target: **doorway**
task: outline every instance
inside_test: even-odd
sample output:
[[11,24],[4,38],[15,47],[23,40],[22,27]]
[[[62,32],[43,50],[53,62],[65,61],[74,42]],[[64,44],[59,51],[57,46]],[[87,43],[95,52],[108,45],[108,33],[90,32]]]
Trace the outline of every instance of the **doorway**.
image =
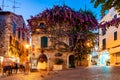
[[69,58],[69,68],[75,68],[75,60],[74,55],[70,55]]

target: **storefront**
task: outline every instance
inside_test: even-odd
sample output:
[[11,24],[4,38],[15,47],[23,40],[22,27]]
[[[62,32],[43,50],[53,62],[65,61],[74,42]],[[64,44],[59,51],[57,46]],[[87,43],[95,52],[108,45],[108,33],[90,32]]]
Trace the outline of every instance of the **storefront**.
[[104,51],[102,52],[101,52],[98,58],[98,60],[97,65],[102,66],[106,66],[110,64],[108,64],[110,61],[110,56],[108,52],[109,51]]
[[31,70],[36,70],[37,68],[37,58],[32,58],[30,59],[31,65]]

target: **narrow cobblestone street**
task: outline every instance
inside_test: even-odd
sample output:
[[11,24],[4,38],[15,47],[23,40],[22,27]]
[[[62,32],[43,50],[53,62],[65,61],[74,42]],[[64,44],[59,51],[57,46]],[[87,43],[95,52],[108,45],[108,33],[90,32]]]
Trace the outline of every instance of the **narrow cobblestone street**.
[[92,67],[88,67],[84,68],[86,67],[81,67],[73,69],[66,70],[55,72],[51,72],[49,73],[51,74],[47,75],[48,74],[42,75],[38,72],[33,72],[27,75],[25,74],[19,73],[21,74],[14,74],[10,76],[1,76],[0,80],[120,80],[120,75],[119,77],[120,73],[120,67],[118,66],[111,67],[107,66],[105,66],[99,67],[96,66]]

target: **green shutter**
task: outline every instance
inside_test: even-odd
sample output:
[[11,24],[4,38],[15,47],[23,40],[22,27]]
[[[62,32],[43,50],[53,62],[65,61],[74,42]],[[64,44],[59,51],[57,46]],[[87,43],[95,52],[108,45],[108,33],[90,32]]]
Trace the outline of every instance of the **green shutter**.
[[42,48],[46,48],[48,45],[48,38],[44,36],[45,37],[41,37],[41,46]]

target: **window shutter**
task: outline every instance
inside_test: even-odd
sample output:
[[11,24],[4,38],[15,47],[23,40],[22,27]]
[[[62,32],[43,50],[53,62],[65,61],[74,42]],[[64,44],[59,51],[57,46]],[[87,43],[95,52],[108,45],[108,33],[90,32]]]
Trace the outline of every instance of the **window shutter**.
[[46,48],[48,45],[48,38],[44,36],[45,37],[41,37],[41,48]]

